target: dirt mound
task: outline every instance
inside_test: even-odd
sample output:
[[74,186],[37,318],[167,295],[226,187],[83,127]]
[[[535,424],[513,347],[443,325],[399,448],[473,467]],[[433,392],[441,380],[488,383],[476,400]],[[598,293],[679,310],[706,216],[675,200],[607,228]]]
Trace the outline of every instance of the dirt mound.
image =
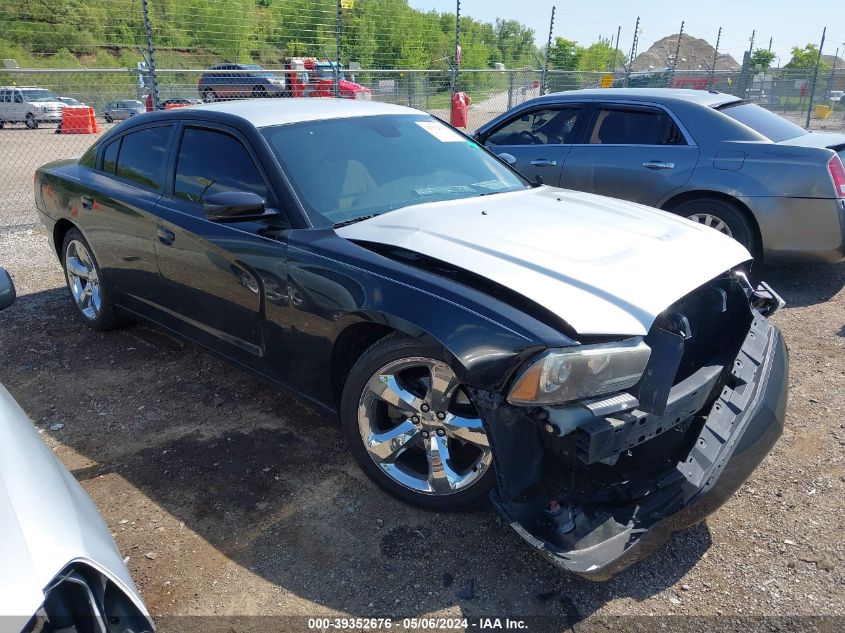
[[[681,41],[679,58],[676,66],[677,70],[709,70],[713,61],[714,47],[706,40],[683,34]],[[632,71],[644,71],[669,67],[675,54],[678,40],[678,34],[673,34],[656,41],[649,49],[636,57],[632,65]],[[716,63],[716,70],[737,70],[742,66],[730,54],[719,54]]]

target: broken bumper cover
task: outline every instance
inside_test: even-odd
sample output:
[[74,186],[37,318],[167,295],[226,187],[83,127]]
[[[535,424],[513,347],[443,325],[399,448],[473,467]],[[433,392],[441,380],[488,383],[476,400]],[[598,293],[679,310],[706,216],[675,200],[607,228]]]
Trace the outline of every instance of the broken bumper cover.
[[[494,492],[493,503],[514,529],[530,544],[563,569],[594,580],[605,580],[659,549],[674,533],[698,523],[724,503],[746,480],[776,442],[783,430],[788,388],[788,353],[780,331],[759,314],[755,314],[751,327],[732,368],[731,377],[713,404],[702,429],[686,460],[679,463],[676,469],[655,481],[654,491],[647,497],[632,501],[628,512],[637,517],[625,525],[599,526],[587,546],[561,549],[536,534],[529,517],[536,516],[538,503],[510,503],[502,501]],[[602,517],[618,513],[619,508],[597,508],[583,508],[583,516]]]

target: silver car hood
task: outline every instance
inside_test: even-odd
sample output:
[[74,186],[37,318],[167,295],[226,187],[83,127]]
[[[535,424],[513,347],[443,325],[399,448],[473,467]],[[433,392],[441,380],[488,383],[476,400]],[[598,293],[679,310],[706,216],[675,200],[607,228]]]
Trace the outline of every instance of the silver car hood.
[[82,562],[98,570],[122,589],[145,616],[147,611],[107,528],[92,501],[79,484],[42,441],[29,419],[4,387],[0,386],[0,561],[0,614],[5,624],[14,619],[20,619],[22,627],[44,601],[44,589],[57,574],[71,562]]
[[410,206],[337,229],[341,237],[402,247],[449,263],[485,277],[519,293],[555,313],[582,334],[645,335],[657,316],[674,302],[712,278],[752,258],[741,244],[707,227],[652,208],[603,196],[540,186],[529,190]]

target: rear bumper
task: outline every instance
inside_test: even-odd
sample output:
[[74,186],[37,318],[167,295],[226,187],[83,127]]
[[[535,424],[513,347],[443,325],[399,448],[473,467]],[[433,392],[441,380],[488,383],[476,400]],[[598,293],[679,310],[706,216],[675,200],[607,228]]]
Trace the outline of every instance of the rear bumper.
[[768,263],[812,262],[835,263],[845,259],[845,200],[817,198],[756,197],[742,199],[753,212],[761,232],[764,260]]
[[[556,566],[594,580],[605,580],[657,550],[676,532],[696,524],[718,508],[740,487],[773,446],[783,430],[788,388],[788,352],[781,333],[763,317],[755,314],[754,322],[735,361],[732,380],[733,387],[726,386],[716,400],[688,458],[677,465],[677,469],[655,481],[652,494],[632,502],[628,511],[636,518],[626,525],[607,531],[608,539],[593,538],[583,549],[562,550],[537,535],[536,530],[525,518],[537,515],[526,504],[502,502],[494,493],[493,503],[515,530],[531,545],[542,552]],[[598,507],[580,509],[582,516],[595,517],[617,513],[620,507],[606,508]]]

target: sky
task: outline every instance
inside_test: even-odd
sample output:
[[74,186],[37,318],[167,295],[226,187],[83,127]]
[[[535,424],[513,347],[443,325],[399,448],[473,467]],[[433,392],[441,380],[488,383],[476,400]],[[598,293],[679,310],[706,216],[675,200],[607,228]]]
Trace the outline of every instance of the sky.
[[[791,48],[796,45],[803,46],[809,42],[819,44],[823,27],[828,27],[823,53],[832,55],[838,45],[841,57],[845,56],[845,11],[841,0],[720,0],[659,2],[638,3],[633,0],[567,0],[461,0],[461,13],[482,21],[494,22],[496,18],[515,19],[534,29],[537,45],[546,45],[552,6],[557,5],[553,34],[588,46],[601,36],[615,38],[618,26],[622,27],[620,48],[630,54],[636,17],[640,17],[640,43],[637,50],[642,53],[655,41],[665,36],[678,33],[681,21],[685,21],[684,32],[715,44],[718,28],[723,27],[719,50],[730,54],[741,63],[743,51],[748,49],[752,30],[756,29],[755,48],[768,48],[769,38],[773,38],[772,49],[779,57],[782,65],[789,61]],[[418,9],[454,13],[457,0],[409,0],[411,6]]]

